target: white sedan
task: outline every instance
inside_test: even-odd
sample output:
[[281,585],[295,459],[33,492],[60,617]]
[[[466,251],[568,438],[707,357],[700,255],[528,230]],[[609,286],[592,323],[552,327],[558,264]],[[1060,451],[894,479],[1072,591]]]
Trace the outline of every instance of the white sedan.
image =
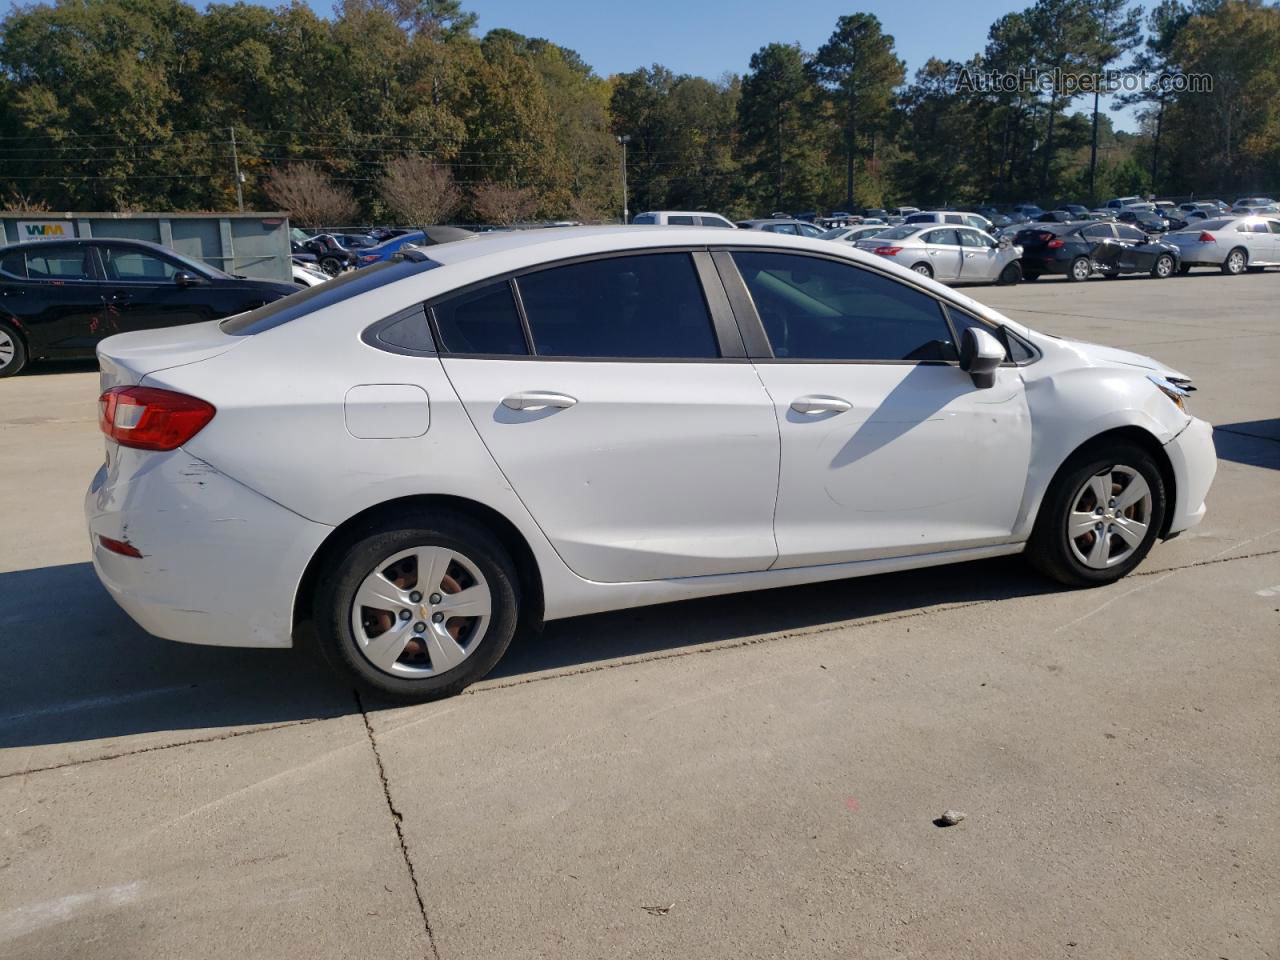
[[921,275],[943,282],[966,282],[1016,284],[1023,278],[1020,260],[1022,249],[977,229],[965,226],[904,224],[856,241],[858,248],[886,258]]
[[1179,247],[1182,273],[1186,273],[1194,266],[1215,266],[1228,275],[1238,275],[1248,271],[1259,271],[1268,266],[1280,266],[1280,217],[1234,216],[1196,222],[1181,230],[1166,234],[1162,239]]
[[424,248],[224,321],[118,335],[99,345],[106,458],[84,502],[98,577],[142,628],[172,641],[281,648],[309,621],[331,661],[368,689],[423,700],[459,692],[494,667],[520,625],[687,598],[845,578],[1025,552],[1039,570],[1071,587],[1110,583],[1135,569],[1155,543],[1199,522],[1216,463],[1209,425],[1187,413],[1188,379],[1144,356],[1042,335],[889,260],[819,240],[707,228],[583,227],[498,233]]

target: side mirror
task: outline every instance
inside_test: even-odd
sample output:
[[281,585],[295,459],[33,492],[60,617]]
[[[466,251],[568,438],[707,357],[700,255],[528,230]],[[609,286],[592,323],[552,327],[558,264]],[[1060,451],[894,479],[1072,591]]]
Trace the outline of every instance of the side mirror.
[[173,280],[176,285],[183,287],[197,286],[205,281],[190,272],[180,271],[174,274]]
[[975,386],[982,389],[994,387],[996,371],[1005,358],[1005,350],[1001,343],[992,335],[984,330],[973,326],[967,328],[963,334],[960,352],[960,369],[970,374]]

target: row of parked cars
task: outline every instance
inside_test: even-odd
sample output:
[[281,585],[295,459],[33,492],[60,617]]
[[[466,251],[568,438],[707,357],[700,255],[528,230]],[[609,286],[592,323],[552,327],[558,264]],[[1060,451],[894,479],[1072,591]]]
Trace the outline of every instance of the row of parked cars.
[[[98,342],[111,334],[217,319],[253,309],[353,269],[386,262],[411,249],[440,242],[438,234],[451,228],[389,229],[362,234],[329,233],[293,236],[293,284],[236,277],[156,244],[118,239],[42,240],[0,248],[0,378],[18,373],[32,358],[91,357]],[[779,216],[734,222],[715,213],[658,211],[641,214],[636,223],[752,230],[849,244],[942,283],[1011,283],[1057,274],[1074,281],[1136,273],[1164,279],[1203,265],[1234,275],[1280,265],[1280,212],[1270,203],[1251,203],[1243,210],[1190,219],[1180,228],[1165,232],[1144,230],[1139,223],[1123,221],[1127,208],[1082,219],[1044,218],[999,228],[980,211],[907,211],[896,225],[843,213],[831,218],[850,221],[826,230],[820,221]]]

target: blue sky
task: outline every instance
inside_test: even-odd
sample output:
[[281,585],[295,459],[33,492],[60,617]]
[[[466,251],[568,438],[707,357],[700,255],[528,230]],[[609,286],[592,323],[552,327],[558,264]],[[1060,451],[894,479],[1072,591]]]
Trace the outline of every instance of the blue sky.
[[[478,33],[502,26],[527,35],[544,37],[575,50],[601,74],[621,72],[658,62],[677,72],[716,78],[726,72],[744,73],[752,53],[769,42],[797,42],[812,53],[829,37],[839,16],[855,12],[875,13],[908,66],[908,78],[931,57],[963,60],[984,48],[990,23],[1006,13],[1025,8],[1031,1],[1011,2],[1004,0],[862,0],[858,3],[835,0],[648,0],[642,3],[581,0],[464,0],[464,8],[478,14]],[[1136,129],[1137,123],[1130,110],[1111,115],[1118,128]],[[309,0],[318,12],[327,12],[333,6],[326,0]],[[1084,109],[1083,98],[1075,109]]]

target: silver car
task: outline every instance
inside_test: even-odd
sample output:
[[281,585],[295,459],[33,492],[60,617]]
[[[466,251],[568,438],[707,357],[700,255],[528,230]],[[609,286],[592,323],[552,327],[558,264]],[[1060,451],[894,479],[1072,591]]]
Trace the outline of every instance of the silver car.
[[1230,275],[1238,275],[1248,270],[1260,270],[1268,266],[1280,266],[1280,217],[1226,217],[1189,224],[1186,228],[1165,235],[1164,240],[1177,246],[1181,254],[1181,270],[1184,274],[1193,266],[1215,266]]
[[856,243],[857,248],[875,253],[925,276],[947,283],[964,282],[1014,284],[1021,280],[1022,272],[1019,260],[1023,250],[1004,239],[997,240],[985,232],[965,226],[904,225],[894,227]]
[[874,236],[883,231],[891,229],[886,223],[873,224],[838,227],[827,231],[821,235],[821,239],[840,242],[855,243],[859,240]]

